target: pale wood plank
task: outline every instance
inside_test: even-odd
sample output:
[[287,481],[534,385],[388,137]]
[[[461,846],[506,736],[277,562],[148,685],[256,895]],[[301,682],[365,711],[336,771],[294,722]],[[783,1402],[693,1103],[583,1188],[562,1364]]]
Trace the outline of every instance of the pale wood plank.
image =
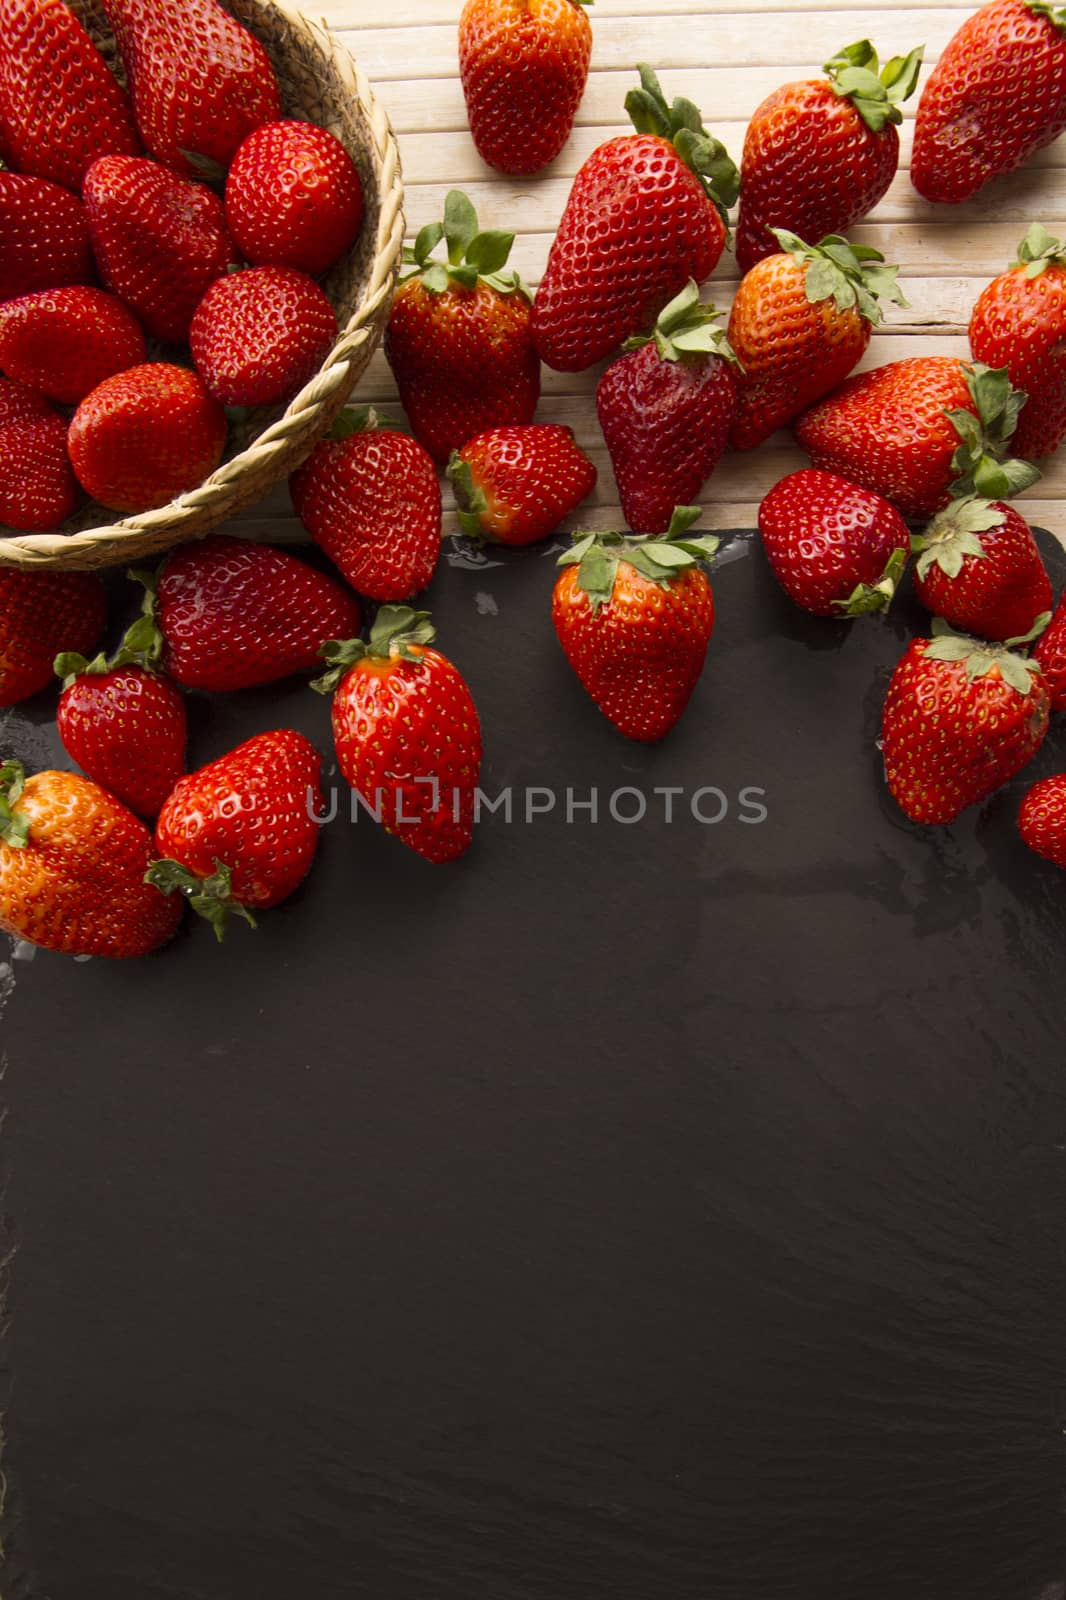
[[[674,16],[686,18],[694,14],[710,16],[757,14],[760,19],[770,19],[777,13],[810,13],[810,0],[775,0],[771,11],[758,0],[597,0],[590,14],[595,33],[605,18]],[[390,23],[395,26],[456,25],[462,8],[462,0],[397,0],[388,13]],[[313,9],[316,16],[322,16],[336,31],[362,31],[364,8],[349,0],[321,0]],[[915,8],[900,4],[898,0],[870,0],[862,14],[883,12]],[[823,0],[817,9],[823,13],[855,12],[853,0]],[[965,12],[973,9],[972,0],[942,0],[938,9]],[[878,24],[867,24],[862,29],[863,34],[879,32]],[[956,27],[963,20],[956,14]]]

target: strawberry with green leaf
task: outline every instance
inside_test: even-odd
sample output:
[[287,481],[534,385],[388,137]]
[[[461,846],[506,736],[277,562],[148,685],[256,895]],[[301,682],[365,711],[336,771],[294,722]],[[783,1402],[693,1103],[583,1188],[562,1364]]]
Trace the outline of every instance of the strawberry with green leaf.
[[556,424],[534,424],[525,427],[497,428],[475,436],[451,457],[447,473],[455,491],[458,523],[469,538],[522,547],[547,537],[588,495],[596,483],[596,468],[576,443],[571,428]]
[[950,503],[911,544],[918,556],[914,577],[914,590],[921,603],[956,629],[995,641],[1027,635],[1037,622],[1047,623],[1053,604],[1053,589],[1031,529],[1022,516],[1007,504],[970,496]]
[[811,468],[785,475],[770,491],[760,505],[758,521],[763,547],[776,578],[793,601],[814,614],[842,619],[882,613],[889,608],[908,560],[909,534],[900,513],[882,497],[832,474]]
[[988,284],[975,301],[969,324],[970,347],[975,359],[1006,370],[1012,384],[1029,396],[1022,408],[1013,438],[1014,451],[1028,459],[1052,454],[1066,434],[1066,245],[1049,235],[1041,223],[1033,223],[1018,247],[1018,257],[1009,269]]

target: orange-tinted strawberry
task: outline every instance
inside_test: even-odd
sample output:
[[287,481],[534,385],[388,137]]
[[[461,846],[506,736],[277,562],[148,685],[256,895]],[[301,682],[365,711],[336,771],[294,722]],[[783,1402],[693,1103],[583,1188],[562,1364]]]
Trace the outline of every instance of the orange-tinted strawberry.
[[306,274],[287,267],[264,266],[233,273],[217,280],[206,292],[193,317],[189,336],[192,359],[209,392],[223,405],[256,406],[287,401],[312,378],[328,354],[337,335],[337,317],[331,303],[317,283]]
[[592,36],[585,5],[592,0],[466,0],[459,21],[459,65],[471,134],[480,155],[490,165],[507,174],[522,175],[537,172],[557,157],[569,136],[588,76]]
[[1006,370],[1013,385],[1027,394],[1012,441],[1014,451],[1028,460],[1052,453],[1066,434],[1066,248],[1037,222],[1033,224],[1019,246],[1017,259],[1008,270],[988,284],[975,302],[969,324],[970,347],[975,359]]
[[0,566],[0,707],[16,704],[51,684],[56,653],[65,651],[87,654],[97,646],[107,618],[104,588],[96,574],[40,569],[20,569]]
[[132,312],[118,298],[94,287],[69,286],[35,292],[0,305],[0,367],[11,377],[56,401],[75,406],[106,377],[147,360],[144,335]]
[[1053,604],[1052,586],[1031,529],[1020,514],[1004,502],[993,503],[975,496],[952,501],[911,545],[918,554],[914,577],[915,592],[922,604],[958,630],[994,641],[1030,635],[1035,625],[1047,623]]
[[1030,788],[1023,799],[1018,815],[1018,827],[1022,838],[1031,850],[1059,867],[1066,868],[1066,773],[1058,773],[1039,781]]
[[237,150],[225,181],[225,211],[232,237],[245,258],[251,263],[287,266],[314,276],[321,274],[350,249],[358,235],[364,215],[364,195],[358,171],[350,155],[332,132],[307,122],[284,120],[265,124],[250,134]]
[[533,425],[525,427],[497,428],[475,436],[450,458],[448,475],[454,487],[459,525],[470,538],[523,547],[546,537],[592,492],[597,476],[595,467],[575,442],[571,428],[557,424]]
[[793,601],[816,615],[843,619],[884,612],[891,604],[908,558],[909,532],[899,513],[883,498],[839,477],[814,469],[803,469],[781,479],[761,502],[758,521],[763,547],[776,578]]
[[0,302],[42,289],[63,285],[92,282],[94,274],[86,214],[80,199],[59,185],[40,178],[0,170]]
[[0,377],[0,522],[18,530],[43,531],[57,528],[74,509],[77,502],[77,488],[67,452],[68,430],[65,418],[39,393],[11,380]]
[[1047,682],[1051,696],[1052,709],[1056,711],[1066,710],[1066,594],[1064,594],[1054,612],[1047,628],[1039,637],[1032,649],[1033,658],[1041,668]]

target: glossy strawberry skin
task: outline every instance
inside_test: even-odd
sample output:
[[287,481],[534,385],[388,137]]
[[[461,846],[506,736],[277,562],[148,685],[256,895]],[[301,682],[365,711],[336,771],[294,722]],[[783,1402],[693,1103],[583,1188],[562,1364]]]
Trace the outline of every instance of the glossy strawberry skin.
[[1066,711],[1066,594],[1060,600],[1047,628],[1033,646],[1032,655],[1044,674],[1051,696],[1051,706],[1054,711]]
[[0,367],[11,377],[62,403],[75,406],[106,377],[147,360],[144,334],[132,313],[118,298],[98,289],[82,285],[40,291],[0,306]]
[[77,487],[67,454],[68,429],[65,419],[39,393],[9,379],[0,378],[0,523],[24,531],[45,531],[57,528],[77,505]]
[[288,400],[314,376],[330,351],[337,334],[337,318],[329,299],[311,277],[287,267],[255,267],[220,278],[208,289],[191,320],[190,345],[193,361],[210,393],[223,405],[247,406],[266,405]]
[[1066,434],[1066,266],[1051,261],[1035,278],[1027,278],[1021,265],[989,282],[974,304],[969,326],[970,348],[976,360],[1007,369],[1011,384],[1028,395],[1010,444],[1012,453],[1029,460],[1052,453]]
[[781,248],[769,228],[787,228],[812,245],[827,234],[844,234],[882,200],[898,168],[899,133],[891,121],[877,134],[868,127],[851,99],[837,94],[827,79],[794,82],[783,85],[757,107],[746,130],[741,167],[741,194],[736,241],[737,264],[744,274]]
[[725,224],[697,178],[668,140],[649,134],[631,134],[608,140],[588,157],[575,178],[533,306],[533,336],[540,358],[558,371],[581,371],[615,350],[627,337],[648,331],[665,305],[692,279],[700,284],[718,263],[726,241]]
[[597,414],[612,463],[627,526],[637,533],[665,533],[675,506],[692,504],[724,453],[737,404],[737,382],[732,363],[717,354],[684,355],[678,362],[661,357],[654,340],[617,358],[603,373],[597,388]]
[[556,158],[568,139],[588,77],[592,32],[585,8],[574,0],[466,0],[459,21],[459,65],[471,134],[482,159],[501,172],[518,176],[535,173]]
[[489,505],[478,516],[479,536],[497,543],[521,547],[548,537],[588,495],[596,483],[596,469],[576,444],[571,428],[558,424],[532,425],[527,427],[497,428],[475,436],[465,444],[458,457],[470,467],[473,483],[484,495]]
[[794,603],[819,616],[841,618],[844,604],[859,585],[877,586],[895,550],[909,552],[909,531],[898,511],[883,498],[840,477],[814,469],[803,469],[781,479],[761,502],[758,527],[766,555],[777,579]]
[[913,185],[927,200],[956,203],[974,196],[990,179],[1014,170],[1036,151],[1053,141],[1066,126],[1066,40],[1050,20],[1032,11],[1022,0],[991,0],[964,22],[943,51],[922,93],[917,111],[911,169]]
[[92,282],[95,272],[90,248],[87,217],[80,199],[59,185],[40,178],[0,170],[0,302],[51,287]]
[[979,537],[985,556],[965,555],[960,572],[952,579],[935,561],[923,578],[916,569],[913,588],[920,602],[931,612],[945,619],[958,630],[997,642],[1027,635],[1038,616],[1054,607],[1052,587],[1032,531],[1022,516],[1006,502],[993,502],[994,509],[1004,514],[1003,524],[982,531]]
[[258,128],[241,143],[227,174],[225,192],[226,219],[236,245],[249,263],[288,266],[317,278],[350,250],[360,231],[364,213],[364,195],[357,167],[343,145],[329,130],[295,120],[281,120]]
[[1018,816],[1018,826],[1022,839],[1030,849],[1055,865],[1066,869],[1066,773],[1059,773],[1041,780],[1032,786],[1023,799]]
[[411,436],[386,428],[368,428],[339,439],[324,439],[289,481],[294,508],[311,537],[358,593],[379,602],[408,600],[425,587],[433,576],[441,548],[442,513],[440,484],[431,457]]
[[361,620],[356,598],[330,578],[283,551],[224,535],[214,535],[173,552],[163,565],[157,589],[157,617],[166,641],[165,666],[183,688],[223,692],[270,682],[321,665],[318,647],[328,639],[348,639],[358,634]]
[[0,567],[0,706],[10,706],[28,698],[54,681],[53,664],[56,655],[65,651],[89,656],[98,643],[106,622],[106,603],[103,585],[94,573],[23,569]]
[[176,687],[165,677],[131,664],[103,673],[84,673],[61,692],[56,717],[57,727],[66,751],[85,773],[138,815],[154,818],[184,770],[187,733],[185,702]]

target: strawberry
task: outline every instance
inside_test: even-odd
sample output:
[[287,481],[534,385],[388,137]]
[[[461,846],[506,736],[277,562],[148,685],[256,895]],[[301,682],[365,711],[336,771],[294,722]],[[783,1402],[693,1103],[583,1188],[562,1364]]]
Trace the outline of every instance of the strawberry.
[[57,528],[74,509],[77,502],[77,488],[67,454],[68,427],[65,420],[39,393],[11,380],[0,378],[0,521],[16,529],[39,532]]
[[1021,515],[1005,503],[970,496],[950,503],[911,544],[918,555],[914,579],[915,593],[923,605],[958,630],[995,641],[1029,635],[1035,624],[1046,625],[1054,602],[1051,584],[1031,529]]
[[79,192],[86,171],[97,158],[112,153],[134,155],[140,149],[129,100],[73,11],[61,0],[0,0],[0,151],[7,166]]
[[[452,190],[446,197],[443,221],[426,225],[403,257],[414,266],[395,294],[385,334],[385,350],[415,437],[441,465],[472,436],[491,427],[531,422],[540,393],[540,362],[532,342],[528,292],[515,272],[503,273],[514,235],[497,231],[478,233],[475,209],[461,191]],[[432,253],[443,238],[447,246],[447,263],[433,261]]]
[[969,327],[970,348],[975,359],[1006,370],[1012,384],[1027,394],[1012,441],[1013,449],[1028,460],[1052,453],[1066,434],[1066,246],[1050,236],[1039,222],[1033,224],[1018,247],[1018,258],[1009,269],[986,286],[973,307]]
[[353,588],[374,601],[403,601],[425,588],[434,574],[441,547],[442,513],[440,486],[432,459],[416,440],[384,423],[371,408],[343,412],[328,436],[289,480],[293,504],[304,527]]
[[39,291],[0,305],[0,366],[9,376],[55,400],[75,406],[106,377],[147,360],[143,331],[123,302],[99,289],[83,286],[69,286]]
[[223,938],[229,917],[235,913],[255,927],[254,911],[274,906],[292,894],[310,871],[317,848],[323,804],[320,782],[322,761],[318,751],[302,734],[290,728],[259,733],[224,755],[179,780],[163,806],[155,828],[155,847],[160,856],[146,873],[147,881],[167,895],[177,891],[211,924],[219,941]]
[[474,437],[452,456],[447,472],[455,491],[458,521],[462,531],[472,538],[516,546],[527,545],[549,536],[592,490],[597,476],[595,467],[575,443],[571,428],[553,424],[493,429]]
[[938,618],[932,639],[914,639],[894,671],[883,706],[882,748],[889,791],[911,821],[928,824],[951,823],[964,808],[977,803],[1014,776],[1036,752],[1048,731],[1049,691],[1037,666],[1006,647],[955,634]]
[[189,337],[193,361],[210,393],[223,405],[252,406],[287,401],[314,376],[337,337],[337,316],[329,300],[312,278],[286,266],[253,267],[218,279],[207,291],[193,316]]
[[517,176],[535,173],[555,159],[568,139],[588,77],[592,38],[586,7],[592,0],[467,0],[460,15],[458,43],[460,74],[471,134],[481,158],[501,172]]
[[812,242],[828,234],[843,234],[872,210],[887,192],[898,166],[900,105],[916,88],[924,47],[888,61],[880,71],[877,53],[867,39],[846,47],[824,65],[825,78],[786,83],[757,107],[747,127],[741,163],[741,192],[736,245],[737,262],[743,273],[778,249],[772,229],[782,228]]
[[0,303],[43,288],[91,281],[94,275],[86,215],[81,201],[63,187],[40,178],[0,170]]
[[1051,696],[1052,711],[1066,711],[1066,594],[1064,594],[1055,610],[1047,627],[1037,640],[1032,649],[1033,658],[1045,676]]
[[848,378],[839,388],[801,414],[795,426],[796,436],[816,466],[847,478],[888,498],[907,517],[929,517],[951,498],[975,492],[994,500],[1012,495],[1036,481],[1041,474],[1031,464],[1004,456],[1024,397],[1011,388],[1005,371],[948,357],[927,356],[903,359]]
[[321,652],[332,668],[312,686],[324,694],[333,690],[332,723],[337,759],[343,775],[373,815],[404,844],[436,865],[461,857],[472,841],[475,798],[482,754],[479,718],[467,685],[456,667],[431,645],[436,633],[428,613],[387,605],[378,612],[367,644],[358,639],[330,641]]
[[881,321],[881,299],[907,305],[896,281],[897,268],[885,266],[880,252],[831,234],[812,247],[790,232],[771,229],[782,249],[761,259],[741,280],[731,312],[728,333],[740,367],[737,409],[729,439],[734,448],[751,449],[815,401],[839,385],[861,358],[869,344],[872,328]]
[[1036,151],[1053,141],[1066,125],[1066,20],[1062,12],[1038,0],[992,0],[966,19],[940,55],[918,103],[910,176],[917,191],[930,201],[957,202],[973,197],[990,179],[1012,171]]
[[240,251],[250,263],[287,266],[318,277],[350,250],[361,229],[364,212],[364,195],[358,169],[345,148],[331,131],[306,122],[284,120],[265,124],[247,136],[235,154],[225,183],[225,208],[228,227]]
[[533,306],[533,336],[542,361],[558,371],[579,371],[595,363],[629,337],[651,329],[659,312],[683,289],[689,278],[701,283],[718,263],[726,242],[726,213],[737,194],[738,174],[724,147],[703,130],[698,109],[682,98],[668,107],[654,71],[641,65],[641,87],[627,93],[625,107],[638,132],[608,140],[589,156],[576,175]]
[[838,476],[815,469],[803,469],[781,479],[761,502],[758,520],[763,547],[776,578],[794,603],[817,615],[845,619],[888,610],[908,559],[909,533],[900,513],[883,498]]
[[653,742],[663,738],[682,715],[701,673],[715,617],[712,589],[700,562],[714,554],[720,542],[713,536],[685,537],[685,530],[699,515],[698,508],[679,507],[664,538],[629,537],[616,533],[575,534],[573,548],[558,559],[563,568],[553,592],[552,614],[557,636],[572,667],[597,706],[620,732],[634,741]]
[[197,373],[167,363],[155,362],[132,367],[103,381],[80,402],[67,435],[70,460],[81,486],[101,504],[119,512],[139,512],[161,506],[204,481],[220,463],[228,426],[223,408],[209,395]]
[[715,326],[716,309],[701,304],[694,279],[661,311],[651,335],[627,340],[627,351],[604,371],[597,388],[597,413],[617,481],[624,516],[630,528],[645,533],[665,533],[676,505],[693,502],[723,455],[737,402],[736,357],[722,329]]
[[352,637],[360,628],[360,610],[355,598],[341,585],[290,554],[267,546],[223,535],[213,535],[170,554],[162,566],[157,587],[157,614],[166,643],[164,666],[183,688],[223,692],[274,681],[319,665],[318,649],[327,639]]
[[1032,786],[1023,798],[1018,817],[1018,829],[1025,844],[1037,854],[1060,867],[1066,868],[1066,773],[1059,773],[1041,780]]
[[146,158],[104,157],[87,174],[83,192],[93,248],[104,284],[134,311],[149,332],[162,341],[181,342],[187,339],[192,316],[208,287],[237,261],[219,198],[203,184],[186,181]]
[[54,657],[61,651],[88,653],[97,645],[107,620],[104,588],[96,574],[38,569],[20,569],[4,566],[0,568],[0,706],[11,706],[38,692],[52,681]]
[[47,771],[25,778],[21,763],[7,760],[0,768],[0,927],[12,935],[48,949],[74,955],[130,958],[146,954],[171,939],[181,918],[181,904],[171,902],[143,880],[151,857],[151,837],[145,824],[112,795],[91,780],[69,772]]
[[189,160],[191,154],[226,167],[246,136],[260,125],[277,119],[280,113],[278,86],[270,60],[261,43],[229,12],[213,0],[101,0],[114,32],[131,88],[138,129],[149,153],[179,174],[192,175],[199,165]]

